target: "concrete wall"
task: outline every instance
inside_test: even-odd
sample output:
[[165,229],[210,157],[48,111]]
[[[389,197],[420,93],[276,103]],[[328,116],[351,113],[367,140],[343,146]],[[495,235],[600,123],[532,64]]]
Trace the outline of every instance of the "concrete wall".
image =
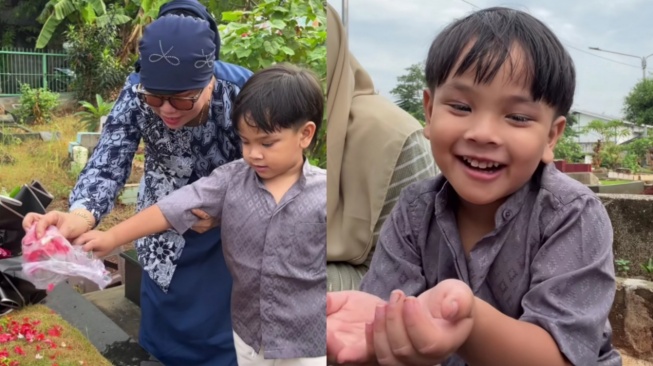
[[619,173],[610,171],[607,176],[612,179],[625,180],[632,180],[649,181],[653,181],[653,174],[635,174]]
[[633,182],[610,185],[599,185],[594,187],[598,187],[598,193],[607,194],[632,194],[634,195],[643,194],[644,190],[644,182],[640,181],[635,181]]
[[630,261],[630,270],[627,277],[641,276],[645,278],[649,276],[640,266],[653,256],[653,196],[645,195],[610,194],[598,194],[604,204],[611,220],[614,234],[614,253],[615,259],[624,259]]
[[618,278],[616,296],[610,314],[610,321],[613,331],[612,344],[632,356],[644,360],[653,360],[653,283],[648,281]]

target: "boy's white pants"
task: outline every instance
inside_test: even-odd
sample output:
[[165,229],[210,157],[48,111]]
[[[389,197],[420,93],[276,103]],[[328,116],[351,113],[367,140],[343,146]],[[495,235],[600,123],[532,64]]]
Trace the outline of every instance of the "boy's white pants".
[[248,345],[234,332],[233,333],[238,365],[241,366],[327,366],[326,356],[311,358],[277,359],[264,359],[263,350],[257,353],[253,348]]

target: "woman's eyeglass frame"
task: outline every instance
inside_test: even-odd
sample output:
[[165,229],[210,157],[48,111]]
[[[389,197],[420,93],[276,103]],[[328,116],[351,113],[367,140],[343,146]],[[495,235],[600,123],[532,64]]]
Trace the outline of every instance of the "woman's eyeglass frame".
[[[195,96],[188,97],[170,96],[154,94],[148,92],[143,88],[141,84],[138,84],[136,91],[141,101],[151,107],[157,108],[162,106],[167,100],[173,108],[182,111],[192,110],[205,89],[200,90]],[[191,104],[185,104],[189,102]]]

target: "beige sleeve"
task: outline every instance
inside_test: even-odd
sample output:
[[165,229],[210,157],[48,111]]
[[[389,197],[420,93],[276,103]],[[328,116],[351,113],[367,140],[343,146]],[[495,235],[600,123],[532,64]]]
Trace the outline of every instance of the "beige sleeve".
[[[375,226],[373,240],[375,245],[383,223],[396,203],[402,189],[413,182],[434,176],[438,170],[434,163],[429,143],[423,136],[421,129],[408,137],[402,149],[392,176],[380,217]],[[353,265],[346,262],[327,262],[327,291],[353,290],[358,289],[361,279],[368,270],[374,251],[374,246],[365,262],[359,265]]]

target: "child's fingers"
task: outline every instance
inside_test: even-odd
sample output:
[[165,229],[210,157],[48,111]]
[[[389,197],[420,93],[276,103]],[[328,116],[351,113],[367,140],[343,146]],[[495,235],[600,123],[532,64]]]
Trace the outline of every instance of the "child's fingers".
[[404,302],[403,312],[406,331],[412,345],[418,353],[425,356],[440,357],[441,349],[441,337],[439,337],[440,331],[432,321],[431,316],[415,297],[407,297]]
[[98,239],[101,232],[95,231],[89,231],[77,237],[72,243],[74,245],[83,245],[94,239]]
[[445,296],[441,305],[441,312],[443,318],[453,322],[456,322],[463,319],[471,317],[472,313],[474,296],[472,292],[467,288],[458,286],[460,287],[452,288]]
[[207,213],[204,211],[200,209],[192,209],[191,212],[197,217],[203,220],[206,220],[211,218],[211,216]]
[[386,329],[386,317],[387,305],[377,305],[375,312],[375,316],[373,328],[373,344],[377,360],[380,365],[400,365],[399,361],[394,356],[388,340]]
[[92,237],[90,233],[86,233],[81,235],[72,242],[73,245],[83,245],[87,243],[88,241],[92,239]]
[[391,295],[390,300],[386,308],[386,328],[385,328],[390,349],[395,357],[401,359],[415,355],[415,351],[412,346],[409,338],[407,334],[403,318],[403,305],[405,297],[402,291],[396,290]]
[[100,242],[96,239],[92,238],[89,238],[88,240],[81,244],[80,244],[83,251],[88,252],[90,251],[94,251],[101,248]]

